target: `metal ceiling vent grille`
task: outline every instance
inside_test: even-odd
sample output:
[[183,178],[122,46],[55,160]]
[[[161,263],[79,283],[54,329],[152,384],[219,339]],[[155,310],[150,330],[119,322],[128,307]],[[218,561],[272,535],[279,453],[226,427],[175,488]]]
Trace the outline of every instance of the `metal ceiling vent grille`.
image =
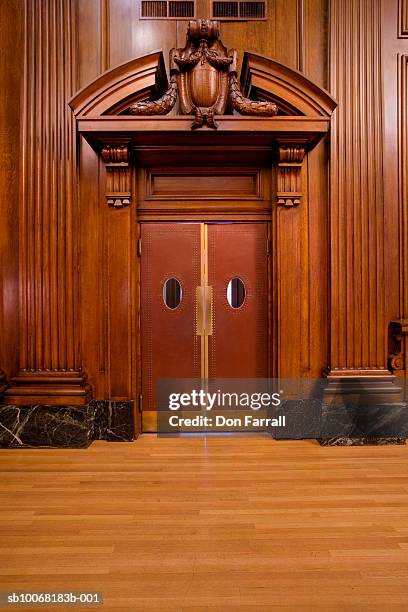
[[253,1],[251,0],[242,2],[225,0],[212,0],[211,4],[212,10],[212,19],[233,21],[234,20],[246,21],[255,20],[266,20],[266,1]]
[[141,5],[141,19],[165,19],[184,20],[196,18],[196,0],[142,0]]

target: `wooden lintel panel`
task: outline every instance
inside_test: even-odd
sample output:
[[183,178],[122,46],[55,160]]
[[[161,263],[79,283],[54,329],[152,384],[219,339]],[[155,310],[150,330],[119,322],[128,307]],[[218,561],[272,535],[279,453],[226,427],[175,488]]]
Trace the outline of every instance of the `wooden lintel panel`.
[[192,199],[211,199],[222,200],[261,199],[262,196],[260,174],[258,170],[246,170],[242,168],[238,171],[231,170],[227,171],[214,168],[203,169],[197,168],[188,172],[176,169],[168,170],[151,169],[146,172],[145,183],[145,200],[173,199],[177,200]]

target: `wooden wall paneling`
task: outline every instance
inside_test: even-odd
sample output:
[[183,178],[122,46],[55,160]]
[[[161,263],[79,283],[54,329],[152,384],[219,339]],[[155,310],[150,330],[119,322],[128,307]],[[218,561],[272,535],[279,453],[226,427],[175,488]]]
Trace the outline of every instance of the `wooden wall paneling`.
[[[384,104],[384,165],[386,262],[385,274],[388,291],[386,303],[386,316],[389,324],[390,340],[389,352],[391,370],[399,377],[407,377],[407,344],[406,340],[408,309],[408,193],[407,180],[408,158],[408,45],[404,30],[404,20],[407,14],[407,0],[393,0],[389,2],[382,1],[382,44],[381,48],[382,56]],[[396,344],[396,337],[400,338]]]
[[298,5],[298,0],[267,0],[267,11],[268,17],[267,21],[241,22],[221,22],[221,35],[229,48],[236,48],[238,52],[238,72],[240,71],[244,50],[251,50],[276,59],[294,68],[298,67],[299,58],[298,43],[298,20],[299,16]]
[[407,341],[408,325],[408,181],[407,177],[408,169],[408,53],[398,53],[400,45],[395,45],[392,51],[392,57],[388,59],[398,66],[396,86],[390,90],[393,94],[389,103],[394,106],[386,116],[386,127],[396,138],[393,149],[388,142],[385,149],[387,156],[387,163],[385,175],[386,181],[393,184],[394,190],[399,194],[395,201],[386,201],[387,208],[393,216],[394,224],[388,222],[386,228],[387,234],[391,239],[391,253],[388,259],[390,277],[394,279],[397,272],[399,288],[393,291],[392,310],[387,309],[390,323],[389,332],[389,365],[394,374],[400,378],[407,377],[408,371]]
[[110,39],[110,31],[111,9],[110,0],[100,0],[100,9],[99,7],[100,15],[100,58],[101,72],[104,72],[110,68],[110,48],[111,44]]
[[109,387],[108,397],[113,400],[123,400],[132,399],[132,364],[133,354],[132,333],[133,329],[132,318],[135,312],[132,276],[136,264],[135,239],[136,230],[132,213],[135,206],[117,209],[107,206],[105,210],[105,223],[107,244],[108,290],[108,365]]
[[408,46],[407,53],[399,55],[399,97],[398,106],[399,128],[399,202],[400,224],[400,260],[401,264],[400,279],[400,314],[401,318],[408,318]]
[[[329,259],[328,204],[328,162],[329,156],[328,139],[324,139],[307,155],[307,182],[308,238],[309,284],[308,289],[309,315],[308,376],[320,377],[329,362]],[[303,11],[303,28],[300,34],[299,46],[303,49],[302,62],[299,68],[314,82],[325,88],[328,84],[328,0],[301,0]],[[306,373],[306,359],[302,363]]]
[[78,20],[77,21],[77,55],[78,77],[78,88],[81,88],[108,68],[104,59],[105,38],[106,26],[103,17],[103,8],[104,0],[76,0]]
[[[138,23],[138,3],[133,0],[107,0],[109,7],[108,30],[107,37],[109,41],[109,68],[122,63],[129,59],[138,55],[134,50],[132,44],[134,36],[140,36],[143,24],[141,28]],[[150,51],[162,46],[158,47],[151,48]]]
[[398,0],[398,25],[399,33],[398,31],[399,38],[408,38],[408,0]]
[[380,384],[391,377],[387,364],[387,347],[386,336],[388,323],[385,316],[385,246],[384,223],[383,144],[383,97],[381,75],[381,3],[362,0],[357,3],[352,0],[330,0],[331,28],[330,34],[331,48],[330,66],[331,91],[340,103],[333,119],[331,145],[331,226],[330,235],[331,257],[331,362],[330,377],[364,377],[369,387],[369,378],[380,380]]
[[303,162],[300,175],[302,196],[300,205],[284,205],[281,197],[277,199],[275,218],[276,227],[275,234],[276,246],[275,244],[276,269],[273,275],[276,286],[276,311],[277,326],[275,331],[276,337],[272,351],[277,351],[278,359],[276,372],[280,378],[298,378],[308,374],[310,367],[309,339],[310,335],[309,290],[308,196],[307,189],[307,163]]
[[[268,20],[261,22],[221,22],[221,35],[223,40],[229,49],[234,47],[237,51],[238,55],[237,69],[239,74],[241,69],[243,54],[245,50],[257,49],[265,55],[275,57],[276,46],[275,41],[276,34],[275,21],[276,4],[275,0],[267,0],[267,8]],[[259,47],[262,46],[262,51]]]
[[277,347],[272,349],[278,352],[278,360],[277,375],[282,378],[296,378],[300,375],[301,367],[301,347],[302,321],[301,268],[298,264],[301,260],[301,218],[302,212],[300,207],[290,208],[279,206],[276,213],[277,269],[276,275],[277,289]]
[[[279,61],[293,68],[299,68],[300,55],[299,50],[302,45],[300,38],[303,34],[303,29],[301,26],[302,12],[298,9],[303,0],[275,0],[275,21],[274,25],[275,35],[275,50],[274,54],[270,54]],[[247,49],[252,48],[247,45]]]
[[0,36],[2,43],[0,58],[0,77],[3,88],[7,95],[3,95],[0,107],[0,223],[0,398],[5,388],[6,378],[15,375],[18,368],[18,314],[19,310],[18,299],[19,294],[18,279],[18,217],[17,212],[19,204],[19,176],[22,170],[20,160],[20,123],[22,80],[24,62],[23,41],[24,19],[24,3],[20,0],[0,3]]
[[82,137],[79,141],[79,158],[80,162],[79,181],[79,211],[80,225],[79,232],[81,248],[80,257],[80,303],[81,337],[83,349],[83,367],[87,373],[89,382],[92,388],[94,397],[101,399],[108,397],[105,382],[107,351],[107,308],[105,263],[107,259],[106,246],[101,219],[106,205],[106,201],[103,194],[104,183],[100,187],[105,174],[103,166],[99,171],[101,163],[98,155]]
[[[278,253],[277,244],[277,209],[280,207],[274,206],[271,211],[270,222],[268,225],[268,315],[268,340],[269,344],[268,359],[268,376],[276,379],[278,371],[278,328],[277,324],[278,318],[277,285],[277,257]],[[272,168],[271,176],[273,180],[275,174]]]
[[[140,20],[140,8],[141,0],[102,0],[110,6],[108,10],[109,46],[109,67],[112,67],[129,59],[149,53],[154,50],[162,48],[167,68],[170,48],[174,47],[177,40],[177,21],[155,20]],[[186,23],[184,20],[183,46],[185,42]]]
[[301,172],[302,198],[303,205],[300,205],[300,260],[299,265],[301,272],[299,292],[301,301],[300,310],[301,331],[300,336],[300,361],[298,375],[299,377],[308,376],[310,371],[311,349],[310,351],[311,331],[311,314],[313,310],[315,297],[311,290],[311,278],[313,275],[310,264],[310,238],[309,234],[310,222],[310,211],[308,187],[308,157],[306,156]]
[[326,137],[307,155],[307,171],[308,175],[307,184],[308,194],[307,203],[308,209],[309,279],[309,292],[310,336],[309,340],[310,362],[309,376],[320,377],[326,368],[329,361],[329,290],[330,254],[329,230],[328,191],[328,166],[329,144]]
[[[167,70],[169,66],[169,53],[170,49],[176,46],[184,47],[186,36],[186,26],[188,22],[167,21],[143,20],[139,20],[140,10],[140,4],[141,0],[137,0],[134,4],[136,13],[132,35],[132,56],[139,56],[147,53],[155,49],[162,49],[163,51]],[[180,32],[182,45],[179,45],[178,29]],[[179,22],[181,24],[179,28],[178,27]]]
[[328,49],[329,45],[328,34],[328,0],[299,0],[299,6],[298,10],[303,14],[303,21],[302,28],[298,17],[299,47],[302,51],[301,59],[298,63],[298,69],[304,72],[306,76],[319,85],[327,90],[328,86]]
[[[100,227],[93,248],[93,259],[98,271],[96,278],[99,302],[99,369],[105,373],[104,388],[98,387],[98,397],[105,397],[112,400],[126,400],[135,398],[135,382],[134,369],[136,356],[135,321],[138,310],[135,294],[135,278],[137,265],[136,242],[137,235],[135,202],[132,196],[132,180],[127,145],[105,147],[102,151],[100,166],[99,211]],[[85,346],[85,351],[89,354],[89,348]]]
[[76,20],[75,5],[67,0],[50,0],[45,3],[32,1],[26,3],[26,26],[25,31],[26,67],[24,75],[24,89],[27,102],[23,138],[23,186],[20,210],[20,341],[19,375],[12,380],[12,386],[7,392],[7,400],[11,403],[81,404],[89,400],[89,391],[81,366],[78,318],[77,239],[76,153],[75,123],[66,102],[77,88],[76,57]]
[[134,242],[131,247],[134,259],[134,264],[132,268],[131,287],[132,300],[131,305],[132,310],[131,316],[131,398],[136,401],[134,413],[135,423],[135,432],[138,433],[142,431],[142,399],[141,395],[142,379],[142,371],[141,362],[142,358],[141,349],[141,319],[140,315],[141,295],[141,224],[138,217],[137,200],[136,201],[138,191],[137,186],[138,175],[136,167],[137,163],[133,158],[131,167],[132,169],[132,194],[134,194],[134,205],[131,217],[132,238]]

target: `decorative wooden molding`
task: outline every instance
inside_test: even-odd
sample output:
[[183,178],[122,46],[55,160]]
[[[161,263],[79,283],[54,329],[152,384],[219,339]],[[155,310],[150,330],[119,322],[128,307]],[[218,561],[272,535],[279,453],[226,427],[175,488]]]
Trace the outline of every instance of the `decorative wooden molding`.
[[333,97],[325,90],[308,79],[304,74],[270,58],[251,52],[244,52],[240,81],[243,94],[251,98],[255,96],[260,100],[267,100],[275,103],[285,115],[304,115],[310,117],[318,117],[331,116],[337,104]]
[[302,184],[301,177],[302,165],[305,154],[305,148],[297,145],[283,145],[279,147],[278,153],[277,176],[277,189],[276,200],[278,205],[289,207],[299,205],[302,197]]
[[399,319],[391,322],[390,327],[390,354],[389,365],[391,370],[398,376],[404,376],[406,372],[407,366],[406,354],[407,346],[407,341],[406,337],[408,334],[408,319]]
[[105,72],[75,94],[68,102],[76,117],[82,117],[108,115],[117,115],[134,103],[145,100],[162,96],[168,88],[168,83],[162,51],[157,51],[128,61]]
[[392,376],[388,369],[388,355],[386,331],[388,323],[385,313],[385,282],[384,197],[383,172],[383,105],[381,47],[381,3],[370,0],[330,0],[331,26],[331,90],[338,100],[339,106],[334,116],[331,137],[330,234],[331,256],[331,368],[329,377],[380,377],[391,380]]
[[11,380],[11,385],[6,394],[6,400],[8,404],[27,405],[83,405],[89,402],[91,395],[90,389],[85,374],[80,371],[60,371],[30,370],[21,372],[20,371],[19,375]]
[[274,102],[262,100],[252,100],[244,96],[241,91],[235,71],[231,71],[230,75],[229,92],[229,97],[232,108],[243,115],[272,116],[277,115],[278,111],[278,107]]
[[130,106],[128,113],[138,115],[157,115],[166,114],[173,108],[178,96],[179,99],[179,113],[183,115],[194,115],[194,121],[190,128],[197,129],[205,125],[216,130],[218,126],[214,119],[214,115],[224,115],[230,106],[240,114],[260,116],[275,116],[278,112],[278,107],[274,102],[251,100],[245,97],[240,90],[237,79],[237,53],[235,49],[227,50],[220,38],[220,22],[206,19],[190,20],[187,32],[187,41],[184,48],[173,48],[170,53],[171,84],[169,90],[157,101],[139,102]]
[[155,115],[165,115],[171,111],[177,101],[178,91],[178,86],[176,76],[173,74],[170,80],[170,85],[166,92],[159,99],[155,100],[140,101],[130,106],[128,111],[130,114],[146,116]]
[[[93,146],[111,145],[119,134],[128,139],[140,132],[162,132],[163,143],[176,136],[173,132],[188,132],[192,127],[190,114],[197,108],[195,127],[204,126],[203,135],[215,120],[219,131],[232,132],[250,132],[255,139],[263,132],[265,143],[271,144],[270,136],[273,131],[277,134],[296,134],[309,151],[329,128],[330,117],[337,103],[326,91],[310,81],[301,73],[271,59],[252,53],[244,53],[244,66],[241,73],[241,88],[239,92],[236,76],[236,53],[226,51],[220,40],[216,39],[217,47],[215,57],[212,48],[201,49],[199,55],[211,62],[217,76],[215,89],[208,94],[214,103],[208,106],[203,97],[205,93],[201,78],[197,75],[197,82],[201,84],[200,92],[187,87],[187,66],[191,60],[195,67],[197,58],[190,48],[173,50],[171,61],[171,83],[170,88],[165,74],[163,54],[159,52],[137,58],[104,73],[71,98],[69,103],[76,118],[78,129]],[[176,93],[180,103],[180,115],[165,116],[173,105]],[[242,115],[224,115],[227,105],[233,103]],[[215,65],[220,69],[220,83],[227,83],[227,89],[218,86],[218,73]],[[283,115],[276,115],[278,105]],[[221,71],[223,65],[226,72]]]
[[128,147],[125,145],[108,145],[102,148],[101,155],[105,164],[106,172],[106,192],[105,194],[108,205],[118,208],[130,205],[131,199],[131,180],[129,166],[129,158]]
[[[386,368],[382,369],[374,367],[366,369],[332,369],[327,372],[328,383],[325,389],[325,401],[353,401],[377,404],[387,402],[400,401],[401,397],[401,388],[396,383],[396,376]],[[350,396],[354,396],[352,400]]]

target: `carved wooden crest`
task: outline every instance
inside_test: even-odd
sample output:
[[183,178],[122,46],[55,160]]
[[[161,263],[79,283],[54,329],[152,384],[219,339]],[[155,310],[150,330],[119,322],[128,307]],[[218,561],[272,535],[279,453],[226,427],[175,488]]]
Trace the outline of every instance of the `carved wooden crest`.
[[171,49],[170,54],[170,87],[160,99],[153,101],[139,102],[128,108],[128,113],[135,115],[163,115],[170,112],[178,99],[179,103],[179,113],[183,115],[196,115],[191,128],[196,129],[205,124],[212,128],[217,128],[213,115],[230,114],[234,110],[243,115],[273,116],[277,114],[278,108],[275,103],[263,101],[254,101],[244,97],[239,87],[237,75],[237,53],[235,49],[227,50],[220,38],[219,22],[201,19],[189,22],[186,46],[181,49]]

